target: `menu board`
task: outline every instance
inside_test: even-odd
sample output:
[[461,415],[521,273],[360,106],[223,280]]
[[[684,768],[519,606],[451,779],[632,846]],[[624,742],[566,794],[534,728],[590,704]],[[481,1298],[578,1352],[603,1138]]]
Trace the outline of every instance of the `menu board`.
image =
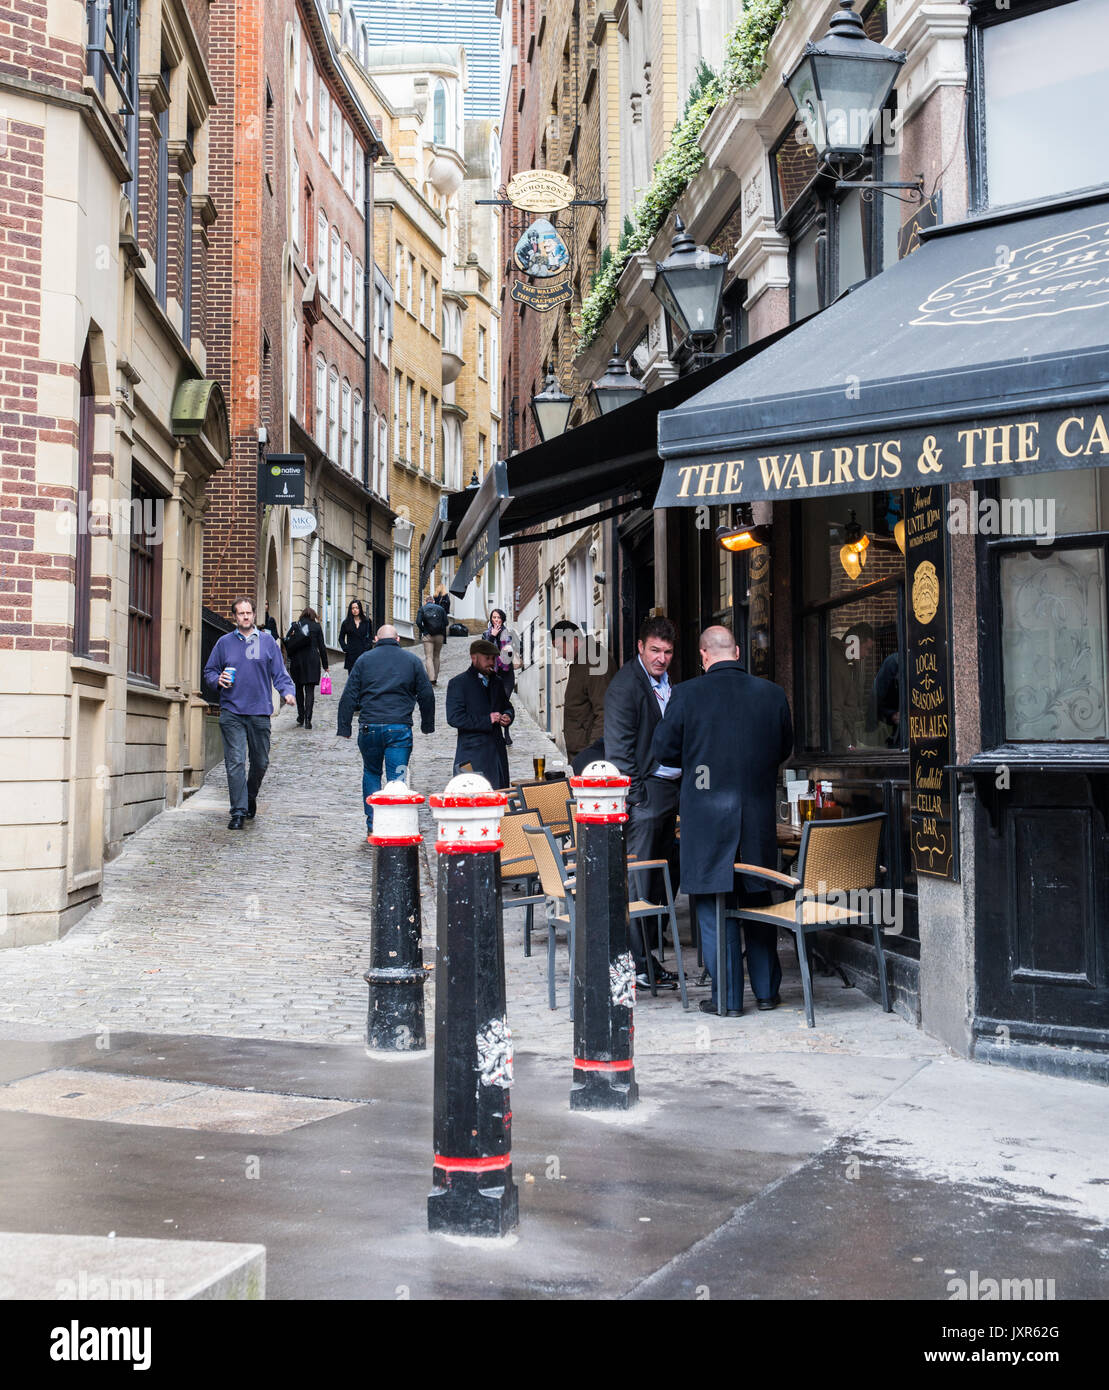
[[954,731],[950,653],[950,620],[946,488],[935,486],[905,490],[907,627],[906,672],[910,793],[910,842],[916,873],[956,880],[958,876],[954,795]]

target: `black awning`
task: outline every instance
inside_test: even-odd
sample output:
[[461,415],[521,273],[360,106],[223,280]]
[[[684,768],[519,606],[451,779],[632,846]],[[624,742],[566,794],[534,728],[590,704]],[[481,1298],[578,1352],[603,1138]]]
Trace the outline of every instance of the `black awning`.
[[655,506],[689,506],[899,488],[1109,463],[1109,382],[1109,190],[1100,190],[929,230],[917,251],[813,317],[795,333],[659,419],[659,447],[665,469]]
[[[510,501],[500,517],[501,541],[526,529],[627,493],[644,491],[649,502],[662,474],[657,441],[659,411],[669,410],[732,371],[797,327],[793,325],[751,346],[745,347],[620,409],[582,425],[557,438],[517,454],[507,460]],[[449,497],[446,542],[454,538],[475,494],[466,489]]]

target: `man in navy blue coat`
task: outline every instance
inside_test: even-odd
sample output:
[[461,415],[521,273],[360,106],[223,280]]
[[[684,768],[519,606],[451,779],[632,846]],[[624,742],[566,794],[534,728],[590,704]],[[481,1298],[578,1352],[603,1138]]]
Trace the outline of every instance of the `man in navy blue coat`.
[[[705,962],[714,974],[716,962],[716,894],[740,892],[745,905],[770,904],[761,881],[733,873],[736,861],[767,868],[777,867],[776,792],[778,769],[793,750],[793,729],[787,698],[780,686],[744,672],[732,632],[714,625],[701,633],[700,654],[705,676],[678,685],[652,739],[651,757],[666,765],[681,766],[681,883],[697,916]],[[760,1009],[775,1008],[781,976],[773,926],[744,922],[748,974]],[[743,971],[738,921],[727,922],[726,1005],[729,1016],[740,1014],[743,1006]],[[704,1012],[717,1012],[716,998],[700,1003]],[[714,997],[720,982],[713,980]]]
[[503,683],[494,668],[498,654],[497,646],[488,641],[478,638],[470,646],[471,666],[450,680],[446,694],[446,721],[458,730],[454,769],[456,775],[467,761],[474,772],[486,778],[494,789],[509,786],[509,771],[505,732],[514,720],[514,710],[508,699]]

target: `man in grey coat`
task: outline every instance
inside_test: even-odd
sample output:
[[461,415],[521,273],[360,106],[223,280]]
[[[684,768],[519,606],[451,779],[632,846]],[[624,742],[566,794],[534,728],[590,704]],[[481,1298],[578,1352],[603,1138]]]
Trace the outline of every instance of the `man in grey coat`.
[[[700,656],[705,676],[679,684],[652,739],[651,754],[656,761],[681,767],[681,880],[698,920],[704,960],[713,976],[713,995],[721,984],[716,979],[716,895],[741,893],[746,906],[769,905],[770,898],[761,881],[733,873],[736,861],[767,868],[777,867],[776,794],[778,768],[793,750],[793,729],[786,693],[777,685],[743,671],[733,633],[721,626],[710,626],[700,635]],[[760,1009],[776,1008],[781,975],[774,926],[744,922],[748,974]],[[743,970],[738,921],[727,921],[726,1004],[728,1016],[739,1016],[743,1007]],[[717,1012],[715,997],[699,1005],[706,1012]]]

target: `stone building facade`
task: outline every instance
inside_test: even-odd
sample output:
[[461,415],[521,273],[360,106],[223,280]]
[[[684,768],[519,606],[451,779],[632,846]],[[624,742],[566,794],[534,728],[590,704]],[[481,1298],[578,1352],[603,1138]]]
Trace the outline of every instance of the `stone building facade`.
[[0,683],[5,713],[0,739],[0,945],[17,945],[58,937],[98,898],[104,866],[125,836],[199,785],[205,769],[203,701],[199,696],[202,569],[208,484],[230,453],[226,407],[211,368],[211,229],[218,219],[210,168],[211,38],[205,0],[150,0],[141,7],[123,0],[106,6],[51,0],[7,14],[0,43],[3,137],[0,141],[0,245],[3,258],[3,449],[0,453]]

